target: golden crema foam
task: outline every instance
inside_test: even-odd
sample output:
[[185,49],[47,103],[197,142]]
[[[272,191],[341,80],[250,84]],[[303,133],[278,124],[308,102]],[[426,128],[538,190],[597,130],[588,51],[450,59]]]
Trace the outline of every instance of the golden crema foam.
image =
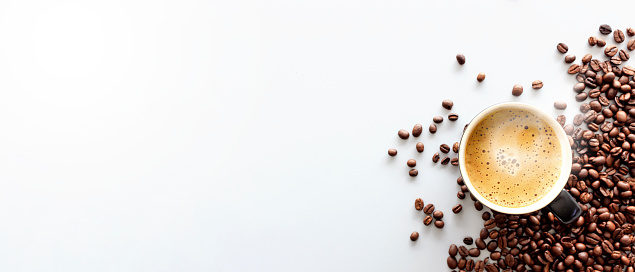
[[528,111],[519,109],[502,109],[488,115],[479,122],[469,136],[467,140],[465,152],[465,168],[471,182],[477,191],[484,197],[497,205],[514,208],[528,206],[538,201],[548,193],[558,180],[562,163],[562,156],[560,143],[552,127],[543,119]]

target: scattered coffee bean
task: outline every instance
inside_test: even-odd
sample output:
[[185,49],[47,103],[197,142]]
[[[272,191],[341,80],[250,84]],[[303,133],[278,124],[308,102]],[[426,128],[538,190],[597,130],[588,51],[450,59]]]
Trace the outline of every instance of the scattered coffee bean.
[[423,208],[423,212],[428,215],[433,213],[435,208],[433,204],[428,204]]
[[539,80],[536,80],[532,82],[532,88],[535,89],[541,89],[543,86],[543,82]]
[[391,156],[396,156],[397,154],[397,150],[395,149],[389,149],[388,151],[388,155]]
[[409,137],[409,133],[408,131],[404,129],[400,129],[398,132],[398,136],[402,139],[408,139]]
[[424,150],[424,144],[422,142],[418,142],[416,145],[416,150],[420,153],[422,153]]
[[565,59],[564,59],[566,63],[571,63],[575,61],[576,57],[575,55],[569,55],[565,56]]
[[587,54],[582,58],[582,62],[586,64],[587,63],[588,63],[592,60],[592,56],[591,54]]
[[466,60],[464,55],[460,53],[456,55],[456,59],[459,64],[462,65],[464,64]]
[[615,42],[620,43],[624,42],[625,38],[625,36],[623,32],[621,30],[617,29],[613,34],[614,34],[614,38]]
[[424,225],[428,226],[429,225],[433,222],[433,218],[429,215],[425,217],[423,221]]
[[600,47],[604,47],[606,45],[606,41],[605,40],[601,38],[597,38],[597,46]]
[[612,32],[612,28],[608,25],[606,24],[602,24],[601,26],[600,24],[599,31],[600,33],[606,35],[610,34]]
[[458,158],[453,158],[450,160],[450,164],[454,166],[458,166],[459,165],[459,161]]
[[479,201],[475,201],[474,204],[475,208],[477,211],[481,211],[484,207],[482,203]]
[[416,160],[412,159],[409,159],[407,162],[407,166],[411,167],[415,167],[416,165]]
[[563,54],[568,52],[568,46],[566,44],[562,43],[558,43],[557,48],[558,51]]
[[478,82],[482,82],[485,78],[486,77],[485,73],[482,73],[482,72],[477,75],[477,80]]
[[436,163],[439,161],[440,157],[439,153],[435,153],[432,158],[432,160],[435,164]]
[[584,83],[578,83],[573,86],[573,90],[578,93],[583,92],[586,87]]
[[433,217],[438,220],[442,219],[443,217],[443,212],[442,212],[438,210],[437,210],[433,212]]
[[431,124],[429,127],[429,132],[432,133],[436,133],[437,129],[436,125],[435,124]]
[[480,250],[477,248],[473,248],[468,251],[469,252],[469,256],[473,257],[477,257],[480,256]]
[[460,204],[455,205],[452,209],[453,213],[458,214],[460,211],[461,213],[462,207],[462,205]]
[[451,159],[449,157],[445,157],[445,158],[441,160],[441,164],[443,165],[447,165],[450,161]]
[[451,257],[455,257],[456,256],[458,252],[458,248],[455,244],[451,244],[449,248],[448,252]]
[[415,231],[410,235],[410,240],[412,241],[416,241],[419,237],[419,233]]
[[568,69],[568,73],[571,74],[575,74],[579,72],[580,70],[580,65],[576,64],[571,65]]
[[472,237],[468,237],[470,236],[466,237],[463,240],[464,244],[468,245],[472,245],[473,244],[473,240]]
[[416,169],[413,169],[409,170],[409,175],[412,177],[414,177],[418,175],[418,170]]
[[438,228],[440,229],[444,227],[444,222],[442,220],[438,220],[434,222],[434,225]]
[[448,116],[448,120],[453,121],[454,121],[458,120],[459,116],[458,115],[454,113],[450,113]]
[[457,258],[452,257],[448,257],[447,260],[447,264],[450,269],[454,269],[458,267],[458,263],[456,259]]
[[630,58],[630,54],[626,51],[622,49],[620,49],[617,56],[614,57],[619,57],[620,61],[620,63],[617,65],[621,64],[621,60],[622,61],[628,61]]
[[443,117],[441,116],[437,116],[433,117],[433,122],[438,123],[439,123],[443,122]]
[[604,54],[609,57],[611,57],[617,54],[618,50],[616,46],[614,45],[609,45],[611,46],[607,46],[604,50]]
[[631,51],[635,50],[635,39],[631,39],[627,44],[627,49]]
[[442,107],[446,109],[451,110],[453,106],[453,101],[451,100],[443,100],[442,103]]
[[459,151],[460,146],[459,142],[455,142],[452,147],[452,149],[454,153],[458,153]]
[[418,210],[422,210],[424,206],[424,203],[422,199],[421,198],[417,198],[415,201],[415,209]]
[[415,125],[412,130],[412,133],[413,137],[419,137],[421,135],[422,131],[422,125],[420,124],[415,124]]
[[635,36],[635,30],[633,28],[629,27],[626,30],[626,34],[629,36]]
[[597,38],[595,36],[591,36],[588,38],[588,42],[590,46],[595,46],[597,43]]
[[563,128],[566,122],[566,116],[562,115],[558,115],[556,119],[559,124],[560,124]]
[[554,107],[559,110],[563,110],[567,108],[567,104],[563,101],[558,101],[554,102]]
[[513,86],[512,93],[515,96],[520,96],[523,92],[523,87],[519,84],[517,84]]
[[465,199],[465,193],[463,191],[459,191],[458,193],[457,191],[457,198],[460,199]]
[[448,153],[450,151],[450,147],[446,144],[441,144],[440,147],[440,151],[444,153]]

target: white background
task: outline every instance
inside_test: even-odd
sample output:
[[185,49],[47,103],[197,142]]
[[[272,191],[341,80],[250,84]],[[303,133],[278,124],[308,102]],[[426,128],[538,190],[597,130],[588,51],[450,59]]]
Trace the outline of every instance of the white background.
[[[482,108],[501,101],[522,101],[541,107],[556,116],[554,100],[568,101],[567,117],[571,121],[578,108],[571,86],[574,82],[555,45],[565,41],[579,60],[588,51],[599,57],[601,50],[586,45],[587,36],[598,35],[598,26],[604,22],[621,29],[635,25],[632,2],[624,2],[498,1],[177,1],[1,1],[0,6],[0,271],[446,271],[447,245],[460,242],[465,235],[476,236],[483,223],[470,201],[456,199],[458,167],[433,165],[430,158],[440,144],[458,142],[463,125]],[[421,122],[426,129],[434,115],[448,115],[441,105],[442,99],[454,99],[458,122],[442,122],[436,135],[425,133],[418,139],[398,140],[397,131]],[[423,226],[423,215],[412,206],[418,196],[444,212],[445,229]],[[417,158],[420,176],[411,179],[405,161]],[[511,88],[516,82],[526,87],[520,98],[511,97]],[[534,79],[543,80],[545,87],[537,92],[529,87]],[[454,57],[463,51],[468,63],[459,67]],[[420,140],[427,146],[423,154],[415,153],[414,144]],[[466,207],[456,216],[449,209],[458,202]],[[386,154],[388,148],[398,148],[399,155],[391,159]],[[478,71],[488,74],[484,83],[475,82]],[[409,241],[411,231],[422,233],[418,242]]]

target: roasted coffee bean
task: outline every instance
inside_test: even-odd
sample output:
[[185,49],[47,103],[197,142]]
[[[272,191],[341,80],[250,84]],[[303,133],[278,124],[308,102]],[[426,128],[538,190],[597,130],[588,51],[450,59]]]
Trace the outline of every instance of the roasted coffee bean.
[[558,115],[556,119],[558,123],[562,126],[564,126],[566,122],[566,116],[562,115]]
[[477,238],[474,242],[478,249],[483,250],[486,248],[486,245],[483,239],[481,238]]
[[455,244],[451,244],[449,248],[449,251],[448,252],[450,256],[454,257],[456,256],[458,252],[458,248]]
[[447,260],[447,264],[450,269],[454,269],[458,267],[458,263],[456,259],[457,258],[452,257],[448,257]]
[[453,213],[458,214],[460,211],[461,213],[462,207],[462,205],[460,204],[455,205],[452,209]]
[[475,201],[474,204],[475,208],[477,211],[481,211],[484,207],[482,203],[479,201]]
[[519,84],[517,84],[513,86],[512,93],[515,96],[520,96],[523,92],[523,87]]
[[486,77],[485,73],[482,73],[482,72],[477,75],[477,80],[478,82],[482,82],[485,78]]
[[568,52],[568,46],[566,44],[562,43],[558,43],[557,46],[557,50],[561,53],[563,54]]
[[458,193],[457,191],[457,198],[460,199],[465,199],[465,193],[463,191],[459,191]]
[[434,222],[435,227],[439,228],[440,229],[444,227],[444,222],[440,220],[438,220]]
[[585,101],[588,97],[587,93],[582,92],[582,93],[577,94],[575,97],[575,98],[577,102],[581,102]]
[[473,244],[473,240],[472,238],[468,236],[469,237],[465,237],[463,240],[464,244],[468,245],[472,245]]
[[453,106],[454,105],[452,100],[449,100],[447,99],[442,101],[442,107],[446,109],[451,110]]
[[634,68],[630,66],[624,66],[622,70],[622,74],[623,73],[626,75],[631,76],[635,75],[635,68]]
[[575,61],[576,57],[575,55],[566,55],[564,59],[565,63],[571,63]]
[[422,153],[424,150],[424,144],[422,142],[418,142],[416,145],[416,150],[420,153]]
[[602,47],[604,47],[606,45],[606,41],[605,40],[601,38],[597,38],[597,46]]
[[413,169],[409,170],[409,175],[412,177],[414,177],[418,175],[418,170],[416,169]]
[[604,53],[606,56],[611,57],[617,54],[618,50],[616,46],[614,45],[610,45],[605,48]]
[[626,34],[629,36],[634,36],[635,34],[635,30],[633,28],[629,27],[626,30]]
[[422,126],[421,124],[417,124],[413,126],[412,133],[413,137],[417,137],[421,135],[422,131]]
[[444,153],[448,153],[450,151],[450,147],[446,144],[441,144],[440,147],[440,151]]
[[458,253],[462,258],[466,258],[469,254],[469,253],[468,249],[464,246],[459,246],[458,249]]
[[428,204],[423,208],[423,212],[428,215],[433,213],[435,208],[436,207],[432,204]]
[[408,131],[404,129],[400,129],[398,132],[398,136],[402,139],[408,139],[409,137],[409,133]]
[[415,209],[418,210],[422,210],[424,206],[424,203],[422,199],[421,198],[417,198],[415,201]]
[[536,80],[532,82],[532,88],[535,89],[541,89],[543,86],[543,82],[539,80]]
[[389,149],[388,151],[388,155],[391,156],[396,156],[397,154],[397,150],[395,149]]
[[600,33],[606,35],[610,34],[612,32],[612,28],[608,25],[606,24],[602,24],[601,26],[600,24],[599,31]]
[[614,38],[615,42],[620,43],[624,42],[625,38],[625,36],[623,32],[621,30],[617,29],[613,34],[614,34]]
[[440,158],[439,153],[435,153],[432,158],[432,160],[435,164],[436,163],[438,162]]
[[626,51],[622,49],[620,49],[617,56],[619,56],[619,59],[622,61],[628,61],[630,58],[630,54]]
[[626,112],[620,110],[615,114],[615,118],[618,122],[622,123],[626,122],[627,118],[627,116]]
[[433,117],[433,122],[435,123],[439,123],[443,122],[443,117],[441,116],[437,116]]
[[416,232],[413,232],[410,236],[410,240],[412,241],[416,241],[419,237],[419,233],[415,231]]
[[578,93],[582,92],[586,88],[584,83],[578,83],[573,86],[573,90]]
[[447,165],[450,161],[451,159],[448,157],[446,157],[442,159],[441,162],[442,165]]
[[635,39],[631,39],[627,44],[627,49],[631,51],[635,50]]
[[461,65],[465,64],[466,59],[464,55],[460,53],[456,55],[456,59],[459,64]]
[[433,212],[433,217],[438,220],[442,219],[443,217],[443,212],[442,212],[438,210],[437,210]]
[[436,133],[437,129],[436,125],[435,124],[431,124],[429,127],[429,132],[432,133]]
[[592,60],[592,56],[591,54],[587,54],[583,56],[582,61],[582,62],[586,64],[587,63],[588,63]]
[[485,221],[489,220],[491,218],[491,214],[488,212],[484,212],[482,215],[482,219]]
[[469,252],[469,256],[473,257],[477,257],[480,256],[480,250],[477,248],[473,248],[468,251]]
[[458,158],[453,158],[450,160],[450,164],[454,166],[458,166],[459,165],[459,161]]
[[459,148],[460,146],[459,142],[455,142],[452,147],[452,151],[455,153],[458,153],[459,152]]
[[580,65],[576,64],[571,65],[568,69],[568,73],[571,74],[575,74],[579,72],[580,72]]
[[424,225],[428,226],[429,225],[433,222],[433,220],[432,216],[429,216],[429,215],[425,217],[423,221]]
[[563,101],[558,101],[554,102],[554,107],[559,110],[563,110],[567,108],[567,104]]
[[[490,219],[488,220],[484,223],[484,227],[487,229],[491,229],[495,227],[496,227],[496,221],[494,219]],[[635,209],[635,206],[634,207]]]
[[416,165],[416,160],[412,159],[409,159],[407,162],[407,166],[411,167],[415,167]]
[[453,121],[454,121],[458,120],[459,116],[458,115],[454,113],[450,113],[448,116],[448,120]]
[[487,239],[489,236],[489,230],[485,228],[482,228],[480,232],[479,237],[482,239]]
[[590,46],[595,46],[597,43],[597,38],[593,36],[591,36],[588,38],[588,42]]

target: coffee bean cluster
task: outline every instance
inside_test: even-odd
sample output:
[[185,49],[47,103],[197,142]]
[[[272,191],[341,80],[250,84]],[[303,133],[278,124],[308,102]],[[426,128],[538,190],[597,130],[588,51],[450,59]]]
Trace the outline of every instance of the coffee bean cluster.
[[[572,170],[565,188],[578,202],[584,213],[576,222],[565,226],[550,212],[543,210],[521,215],[508,215],[495,212],[483,214],[483,227],[473,246],[464,238],[464,246],[449,245],[448,268],[463,271],[621,271],[635,272],[635,200],[632,196],[635,187],[635,68],[624,64],[629,60],[628,52],[614,44],[605,48],[604,55],[596,58],[587,53],[581,60],[581,64],[573,63],[567,71],[574,76],[579,83],[573,86],[578,101],[583,102],[571,125],[567,124],[564,116],[556,118],[563,125],[573,152]],[[621,30],[614,30],[606,24],[599,27],[600,35],[613,34],[613,40],[619,44],[627,38]],[[590,46],[606,46],[604,39],[589,37]],[[468,192],[461,178],[456,181],[461,188],[457,197],[464,198]],[[561,42],[556,49],[563,54],[568,52],[569,48]],[[627,45],[627,50],[635,50],[635,41],[631,40]],[[625,31],[628,36],[635,36],[635,31],[629,28]],[[566,106],[554,103],[554,107],[562,109]]]

